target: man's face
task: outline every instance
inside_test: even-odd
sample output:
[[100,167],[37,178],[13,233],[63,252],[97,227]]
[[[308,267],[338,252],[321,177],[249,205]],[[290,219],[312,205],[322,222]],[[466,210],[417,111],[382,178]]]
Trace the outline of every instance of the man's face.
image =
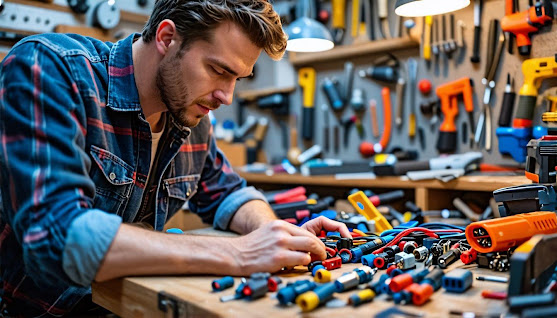
[[236,81],[240,78],[249,76],[260,53],[261,49],[254,45],[238,26],[232,23],[224,23],[215,29],[213,40],[211,43],[203,41],[196,41],[186,48],[181,58],[177,49],[173,52],[169,52],[162,60],[157,71],[156,82],[163,102],[176,120],[183,125],[189,127],[195,127],[210,110],[215,110],[222,104],[231,104]]

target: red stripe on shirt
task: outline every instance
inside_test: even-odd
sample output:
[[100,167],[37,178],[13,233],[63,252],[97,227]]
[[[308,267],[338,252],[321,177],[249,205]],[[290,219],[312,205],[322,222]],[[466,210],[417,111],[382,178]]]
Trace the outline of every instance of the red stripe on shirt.
[[11,293],[14,299],[15,298],[23,299],[36,304],[53,315],[62,315],[68,312],[67,311],[53,306],[44,301],[40,300],[41,299],[32,298],[27,295],[20,292],[18,288],[10,284],[6,281],[3,281],[3,290],[8,293]]
[[119,68],[112,66],[109,67],[109,75],[111,76],[122,77],[127,76],[134,73],[134,70],[133,65],[131,65],[123,68]]
[[[35,136],[35,155],[37,158],[46,138],[44,131],[40,130],[43,122],[41,104],[40,96],[41,92],[41,68],[38,63],[37,57],[35,54],[35,63],[32,67],[34,88],[33,92],[34,98],[34,114]],[[44,191],[43,187],[44,185],[44,172],[41,166],[37,166],[38,172],[35,178],[35,183],[33,197],[33,205],[36,209],[40,205]]]
[[115,127],[109,124],[104,123],[100,120],[93,118],[88,118],[87,121],[88,125],[94,126],[98,128],[102,129],[108,132],[114,133],[120,135],[132,136],[132,130],[128,128]]
[[16,55],[14,54],[8,57],[3,61],[3,65],[5,66],[12,62],[15,59]]
[[207,149],[207,144],[203,143],[204,144],[186,144],[181,146],[180,151],[181,152],[191,152],[206,151]]
[[72,119],[73,119],[78,127],[81,131],[84,136],[88,135],[86,130],[85,127],[83,127],[78,119],[75,111],[72,111],[71,114]]

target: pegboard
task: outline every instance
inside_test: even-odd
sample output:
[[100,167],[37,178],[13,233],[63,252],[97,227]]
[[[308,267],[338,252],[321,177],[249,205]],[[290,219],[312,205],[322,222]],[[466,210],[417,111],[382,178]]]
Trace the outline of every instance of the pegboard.
[[[487,37],[490,19],[501,20],[505,12],[503,0],[486,0],[483,7],[482,22],[482,33],[480,47],[481,62],[475,65],[469,61],[472,51],[474,26],[473,21],[474,5],[453,13],[456,21],[461,20],[465,23],[464,34],[465,47],[450,60],[443,56],[437,61],[432,57],[433,62],[428,65],[420,57],[421,51],[417,48],[391,52],[404,64],[410,56],[419,60],[418,80],[425,78],[431,80],[434,89],[441,84],[464,77],[470,77],[474,82],[474,117],[476,125],[481,111],[484,87],[481,83],[486,61]],[[457,122],[458,136],[457,154],[468,151],[482,151],[485,162],[495,164],[517,165],[511,157],[504,157],[499,153],[497,136],[495,135],[506,79],[507,72],[515,79],[514,89],[517,95],[523,80],[521,69],[522,61],[528,58],[552,56],[557,52],[557,33],[553,24],[540,28],[540,32],[532,37],[533,46],[530,57],[520,57],[515,44],[514,55],[508,55],[506,46],[496,76],[496,86],[491,96],[493,138],[491,151],[472,147],[469,142],[463,142],[461,134],[463,122],[468,121],[462,101],[459,102],[459,114]],[[390,86],[393,111],[393,129],[387,151],[396,146],[408,150],[418,150],[420,160],[432,158],[440,155],[436,148],[440,121],[431,126],[429,118],[417,112],[417,125],[425,131],[425,144],[422,149],[417,137],[412,139],[408,138],[408,128],[406,124],[396,130],[394,120],[395,86],[360,78],[356,75],[353,87],[364,89],[367,101],[372,98],[378,101],[379,130],[384,129],[381,121],[383,117],[380,92],[383,86]],[[324,77],[343,78],[343,64],[347,61],[353,62],[357,72],[370,66],[372,62],[384,54],[375,54],[352,59],[334,61],[312,65],[317,70],[315,108],[315,132],[314,143],[323,145],[323,128],[324,116],[328,116],[331,124],[337,123],[337,117],[330,112],[326,115],[321,112],[322,105],[329,105],[320,87]],[[272,87],[297,86],[297,72],[287,61],[288,53],[285,60],[278,62],[279,67],[269,67],[267,63],[277,63],[261,57],[256,66],[271,71],[258,75],[253,82],[239,83],[237,90]],[[270,112],[260,110],[252,106],[245,113],[266,116],[272,119],[264,147],[268,158],[280,159],[287,153],[281,146],[279,125]],[[361,141],[354,128],[350,132],[347,145],[342,144],[343,136],[341,127],[341,147],[338,153],[331,151],[322,153],[324,158],[336,158],[348,161],[362,160],[358,148]],[[291,95],[291,111],[298,119],[298,131],[301,132],[301,88]],[[409,96],[407,88],[405,96],[405,112],[407,116],[410,103],[414,102],[417,110],[422,101],[434,99],[434,95],[427,97],[421,96],[416,88],[416,95]],[[214,113],[218,120],[236,119],[237,104]],[[379,142],[378,138],[372,138],[369,110],[362,114],[366,141]],[[343,42],[349,45],[352,40],[349,35],[351,2],[347,2],[347,21],[348,34]],[[541,124],[542,96],[537,103],[534,124]],[[539,91],[540,97],[551,89],[557,82],[549,80],[544,83]],[[389,1],[391,8],[390,15],[391,31],[394,27],[394,1]],[[305,150],[312,145],[300,139],[298,145]],[[528,1],[521,0],[519,9],[524,10],[528,8]],[[340,118],[349,117],[353,111],[346,108]]]

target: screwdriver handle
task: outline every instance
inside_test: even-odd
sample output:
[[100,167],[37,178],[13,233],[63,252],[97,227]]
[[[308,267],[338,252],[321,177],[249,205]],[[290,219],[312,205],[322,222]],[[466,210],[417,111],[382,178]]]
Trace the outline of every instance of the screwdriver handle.
[[474,35],[473,50],[473,54],[469,60],[473,63],[479,63],[480,61],[479,49],[481,32],[481,27],[479,26],[475,26],[474,29]]
[[512,115],[516,96],[517,95],[513,92],[505,92],[503,98],[500,114],[498,123],[500,127],[510,127],[511,125]]

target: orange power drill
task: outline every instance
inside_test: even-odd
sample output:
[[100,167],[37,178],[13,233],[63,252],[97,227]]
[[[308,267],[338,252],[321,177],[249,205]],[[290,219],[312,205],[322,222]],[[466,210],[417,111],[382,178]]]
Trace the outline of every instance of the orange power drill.
[[537,2],[526,11],[519,12],[504,16],[501,22],[502,31],[511,32],[516,36],[517,44],[520,55],[530,55],[531,47],[530,33],[537,32],[539,28],[553,19],[553,8],[551,0],[544,0],[540,2]]
[[437,144],[437,149],[442,153],[448,153],[456,151],[457,138],[455,121],[458,114],[458,96],[462,94],[466,112],[468,112],[469,117],[471,134],[473,134],[474,129],[473,124],[473,112],[474,108],[473,101],[473,83],[472,79],[468,77],[464,77],[464,78],[438,86],[436,90],[436,94],[440,98],[441,104],[441,110],[444,115],[444,119],[440,127],[440,132]]

